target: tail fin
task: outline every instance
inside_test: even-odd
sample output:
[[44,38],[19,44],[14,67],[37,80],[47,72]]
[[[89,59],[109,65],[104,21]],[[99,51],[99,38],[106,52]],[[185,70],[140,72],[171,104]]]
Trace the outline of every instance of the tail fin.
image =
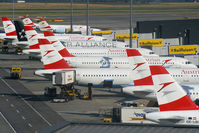
[[63,58],[55,49],[52,45],[47,39],[38,39],[40,46],[42,58],[45,70],[46,69],[62,69],[75,68],[71,66],[63,59]]
[[27,41],[26,34],[25,33],[24,24],[20,21],[14,21],[14,24],[16,29],[18,41]]
[[21,18],[23,23],[25,24],[23,25],[35,26],[35,25],[31,20],[29,17],[25,16],[21,16],[20,18]]
[[40,20],[39,25],[41,31],[52,30],[51,26],[43,19],[38,19]]
[[149,67],[149,65],[145,58],[144,58],[138,50],[134,49],[126,49],[127,55],[129,59],[129,62],[132,67],[132,70],[137,72],[135,77],[137,78],[134,81],[134,85],[136,86],[149,85],[153,85],[153,83],[150,70]]
[[14,25],[11,21],[11,20],[6,17],[2,17],[3,26],[6,34],[6,36],[17,36],[16,30]]
[[197,110],[199,109],[198,107],[190,98],[180,85],[174,80],[166,69],[162,66],[150,66],[150,68],[154,85],[157,98],[159,106],[160,111],[168,111],[187,110]]
[[39,49],[40,48],[39,45],[38,41],[39,35],[38,34],[32,26],[24,26],[26,35],[29,42],[29,49]]
[[59,53],[62,57],[74,57],[74,55],[70,54],[68,50],[63,46],[61,42],[57,39],[56,38],[54,34],[55,33],[53,33],[50,31],[43,31],[45,37],[49,38],[48,39],[55,48]]

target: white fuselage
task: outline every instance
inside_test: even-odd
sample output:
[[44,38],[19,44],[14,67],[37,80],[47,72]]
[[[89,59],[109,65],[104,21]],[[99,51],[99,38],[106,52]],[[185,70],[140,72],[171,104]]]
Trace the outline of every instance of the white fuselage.
[[[119,87],[133,83],[133,81],[135,77],[135,71],[133,71],[130,69],[109,69],[103,68],[99,69],[89,68],[90,69],[82,68],[75,68],[73,69],[70,70],[73,70],[77,71],[76,72],[76,81],[77,81],[79,85],[88,85],[86,84],[91,83],[95,86],[97,86],[102,87],[105,80],[106,81],[113,81],[113,86],[115,87]],[[46,77],[50,76],[55,72],[62,71],[63,69],[49,69],[47,70],[37,70],[35,71],[35,75],[42,76],[46,76]],[[65,69],[66,71],[71,69],[66,69]]]
[[187,110],[185,111],[164,111],[156,112],[146,113],[145,118],[152,121],[159,123],[173,124],[188,125],[199,125],[199,110]]
[[125,44],[127,43],[116,41],[95,41],[91,40],[87,41],[83,40],[85,41],[72,41],[61,39],[59,39],[63,45],[64,47],[69,48],[129,48],[129,45]]
[[[103,41],[103,38],[99,38],[96,36],[92,37],[91,41],[90,39],[89,41],[87,36],[77,36],[74,34],[75,35],[59,34],[55,34],[57,39],[63,43],[65,43],[61,40],[63,40],[69,44],[70,44],[69,48],[83,47],[85,46],[78,46],[78,45],[83,43],[84,45],[89,44],[90,44],[88,47],[102,47],[104,46],[108,48],[109,47],[113,48],[118,47],[125,48],[125,45],[122,45],[118,42],[111,42],[111,43],[107,41]],[[21,41],[15,40],[17,41],[13,43],[13,44],[18,46],[23,49],[28,49],[30,44],[29,43],[28,41]],[[90,45],[92,44],[94,44],[94,42],[98,44],[99,44],[101,45]],[[42,38],[43,36],[44,38],[43,34],[38,35]],[[33,51],[40,51],[38,50],[30,50]]]
[[87,36],[76,34],[55,34],[57,40],[58,39],[60,41],[66,42],[69,41],[106,41],[107,39],[103,37],[99,36]]
[[[70,51],[68,52],[71,54],[75,56],[90,56],[88,57],[93,56],[127,56],[126,49],[118,48],[108,48],[110,49],[106,48],[82,48],[76,49],[78,48],[74,49],[76,48],[71,48],[66,50]],[[155,54],[154,53],[154,52],[150,50],[146,49],[138,48],[137,50],[144,56],[159,56]],[[28,50],[23,50],[23,53],[26,54],[33,54],[33,55],[37,53],[37,55],[40,55],[41,57],[40,53],[40,49],[32,49]]]
[[[64,58],[71,66],[79,68],[129,68],[133,66],[129,64],[129,58],[127,57],[109,57],[104,56],[100,57],[66,57]],[[164,64],[164,67],[169,68],[196,68],[198,67],[193,64],[187,63],[188,62],[187,60],[183,58],[171,57],[159,57],[145,56],[144,58],[146,59],[150,66],[151,65],[162,65],[165,61],[166,60],[170,59],[172,60]]]
[[[138,78],[137,73],[130,68],[123,69],[117,68],[108,68],[110,69],[104,68],[75,68],[72,70],[76,70],[76,77],[79,84],[82,84],[87,85],[88,83],[92,83],[95,85],[102,85],[103,81],[106,80],[113,80],[113,84],[116,85],[126,85],[124,86],[130,85],[130,86],[134,84],[133,79],[135,80]],[[61,70],[62,69],[50,69],[46,70],[39,70],[35,71],[35,74],[39,76],[53,75],[53,72],[57,72]],[[192,84],[197,83],[199,82],[199,78],[193,78],[190,74],[189,80],[185,80],[190,82],[185,82]],[[180,70],[178,69],[167,69],[171,75],[175,75],[179,72],[180,72],[185,69]],[[177,77],[173,76],[177,82],[184,83],[183,80],[183,74],[181,78],[181,76]],[[196,75],[199,76],[199,74]],[[69,69],[64,69],[67,70]],[[190,72],[190,69],[189,70]],[[187,78],[187,75],[186,76]]]
[[[69,29],[71,28],[71,25],[50,25],[53,30],[55,31],[56,30]],[[86,32],[87,28],[87,26],[85,25],[73,25],[73,31],[77,31]],[[102,31],[100,29],[92,28],[92,31]],[[90,30],[90,25],[89,28]]]

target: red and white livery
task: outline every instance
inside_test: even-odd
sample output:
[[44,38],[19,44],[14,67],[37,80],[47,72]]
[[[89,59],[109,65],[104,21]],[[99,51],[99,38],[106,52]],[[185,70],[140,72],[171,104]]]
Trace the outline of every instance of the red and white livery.
[[5,33],[1,33],[0,35],[0,39],[5,40],[17,41],[17,36],[16,29],[14,25],[11,20],[6,17],[2,17],[3,28],[4,28]]
[[162,66],[151,66],[150,68],[153,81],[155,87],[155,91],[157,98],[157,99],[159,106],[159,112],[155,112],[147,113],[145,116],[146,119],[156,122],[161,123],[177,124],[194,125],[199,125],[199,108],[190,98],[180,85],[172,78],[167,70]]

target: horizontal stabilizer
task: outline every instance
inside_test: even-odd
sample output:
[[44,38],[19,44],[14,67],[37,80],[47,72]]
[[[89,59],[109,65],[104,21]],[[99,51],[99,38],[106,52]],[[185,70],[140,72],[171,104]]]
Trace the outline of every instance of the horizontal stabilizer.
[[159,119],[160,123],[169,123],[167,122],[172,123],[177,123],[182,120],[184,120],[184,118],[179,116],[175,116],[177,117],[171,117],[163,118]]

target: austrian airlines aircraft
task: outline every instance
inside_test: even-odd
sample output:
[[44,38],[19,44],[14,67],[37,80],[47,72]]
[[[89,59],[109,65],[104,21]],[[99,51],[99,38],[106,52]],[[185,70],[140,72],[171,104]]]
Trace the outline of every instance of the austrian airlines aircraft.
[[129,48],[129,45],[125,44],[127,43],[116,41],[99,41],[95,40],[94,42],[94,40],[84,41],[86,40],[78,41],[75,40],[71,41],[64,38],[57,38],[57,36],[55,40],[55,34],[50,31],[43,31],[45,37],[48,37],[50,40],[59,41],[66,47],[69,48],[83,48],[81,47],[86,48],[125,48],[125,47]]
[[[50,25],[43,19],[38,19],[40,20],[39,25],[41,31],[51,30],[56,33],[66,33],[68,29],[69,30],[70,29],[70,25]],[[77,32],[81,31],[79,32],[85,33],[87,28],[87,26],[85,25],[73,25],[73,31]],[[92,31],[101,31],[100,29],[92,28],[89,27],[89,31],[91,32]]]
[[[56,39],[58,42],[58,40],[62,42],[63,45],[64,45],[63,43],[67,43],[68,48],[100,48],[98,47],[107,48],[124,48],[129,46],[125,44],[126,43],[115,41],[93,41],[96,40],[102,40],[101,37],[95,36],[76,36],[72,35],[70,36],[66,34],[65,34],[66,36],[58,34],[54,35],[51,31],[44,31],[44,36],[48,36],[49,37],[53,35]],[[34,29],[33,27],[29,26],[25,26],[25,30],[26,34],[29,34],[26,36],[35,36],[37,34],[39,38],[40,37],[43,37],[43,34],[38,34],[37,33]],[[23,48],[24,47],[24,43],[17,43],[17,45]],[[28,43],[27,43],[25,48],[27,48]],[[88,40],[89,38],[89,42]]]
[[[74,58],[70,58],[75,56],[71,54],[70,54],[61,44],[54,36],[52,32],[48,31],[44,31],[44,34],[50,41],[56,49],[56,50],[60,51],[60,53],[63,57],[67,57],[64,59],[71,65],[75,67],[80,67],[85,68],[89,67],[89,68],[93,67],[94,68],[129,68],[130,66],[129,62],[127,57],[108,57],[104,56],[98,57],[85,57],[79,56]],[[153,65],[157,65],[164,64],[164,66],[170,68],[174,67],[175,68],[197,68],[196,66],[192,64],[187,60],[183,58],[175,57],[155,57],[145,56],[145,57],[149,64]],[[32,31],[27,30],[27,29],[26,25],[25,27],[27,31],[27,35],[33,36],[28,33]]]
[[[133,83],[133,80],[137,79],[136,78],[136,74],[131,68],[129,69],[109,68],[111,69],[101,68],[88,68],[90,69],[84,68],[75,68],[69,65],[53,47],[51,44],[50,46],[48,41],[45,41],[48,39],[39,39],[40,47],[44,66],[45,70],[39,70],[35,71],[35,74],[39,76],[52,76],[53,73],[65,70],[75,70],[76,72],[76,81],[77,81],[79,85],[88,85],[86,84],[91,83],[95,86],[101,87],[103,86],[105,81],[112,81],[113,83],[113,87],[119,87],[127,85]],[[129,60],[133,60],[135,56],[140,53],[135,49],[129,49],[131,50],[126,50],[128,55],[132,58]]]
[[199,125],[199,108],[190,98],[179,84],[172,78],[167,70],[162,66],[155,66],[157,67],[152,67],[150,68],[153,82],[155,87],[155,91],[157,98],[157,99],[159,106],[159,110],[161,111],[156,112],[146,113],[145,118],[152,121],[159,123],[175,124],[186,125]]
[[[99,36],[86,36],[78,34],[56,34],[54,35],[58,38],[57,39],[64,42],[69,41],[106,41],[107,39],[103,37]],[[31,26],[35,24],[27,17],[21,17],[23,22],[25,26]],[[43,34],[38,34],[42,37],[43,37]],[[34,31],[34,28],[33,29]]]
[[[116,48],[102,49],[104,48],[79,48],[81,49],[73,48],[68,49],[68,50],[72,55],[77,56],[127,56],[126,53],[126,49]],[[30,48],[29,50],[23,50],[23,53],[26,54],[32,55],[41,56],[40,54],[40,50],[38,46],[38,42],[35,42],[35,44],[34,48]],[[28,39],[31,37],[36,39],[39,38],[35,36],[36,32],[31,26],[25,26],[26,35],[29,36]],[[153,51],[148,49],[138,48],[139,52],[140,52],[145,56],[159,56],[155,54],[154,53]]]
[[[56,39],[51,31],[44,31],[44,34],[47,38],[52,44],[55,48],[62,56],[71,66],[85,68],[130,68],[131,66],[129,63],[129,61],[128,57],[108,57],[104,56],[98,57],[87,57],[81,56],[76,57],[68,52],[66,48]],[[198,68],[193,64],[192,64],[186,59],[178,57],[162,57],[144,56],[149,64],[152,65],[163,65],[168,68]]]
[[[154,85],[152,80],[151,75],[148,75],[148,78],[142,76],[141,79],[137,80],[134,81],[134,86],[129,86],[122,88],[122,92],[138,97],[147,99],[155,101],[157,100],[156,97]],[[199,99],[199,85],[196,77],[199,77],[199,73],[194,73],[196,74],[191,74],[189,80],[190,80],[189,83],[185,82],[181,82],[182,77],[180,75],[177,79],[176,76],[172,75],[171,76],[176,79],[177,82],[180,82],[182,87],[187,93],[191,98],[194,101],[198,99]],[[159,66],[150,66],[151,69],[154,69]],[[167,69],[167,71],[170,71],[170,69]],[[190,83],[193,82],[195,83]],[[174,70],[173,72],[175,72]]]

